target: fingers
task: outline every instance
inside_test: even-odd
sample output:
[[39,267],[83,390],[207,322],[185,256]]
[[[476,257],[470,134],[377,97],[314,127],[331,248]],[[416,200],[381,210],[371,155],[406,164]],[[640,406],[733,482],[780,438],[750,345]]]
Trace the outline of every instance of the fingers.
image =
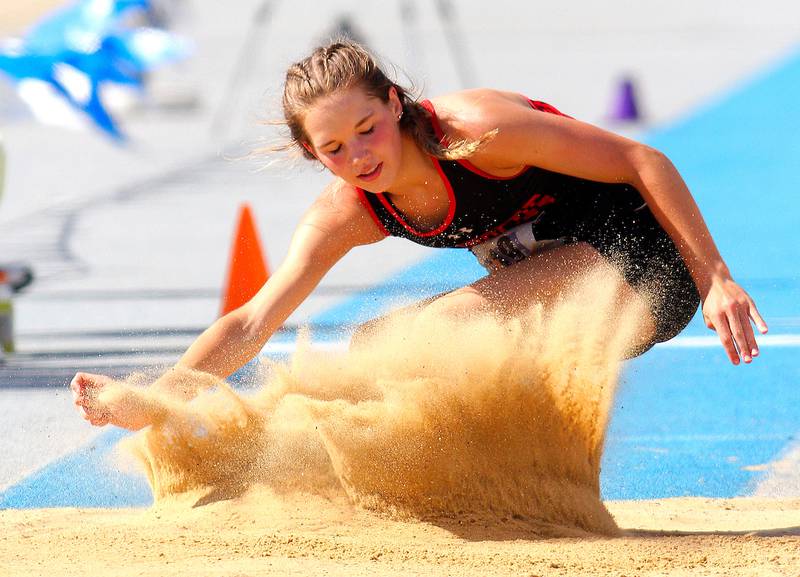
[[[727,320],[731,330],[736,348],[742,359],[746,363],[752,362],[752,351],[754,347],[754,339],[751,327],[748,322],[743,325],[741,311],[736,308],[727,315]],[[746,336],[749,331],[750,337]]]
[[107,378],[101,375],[95,375],[87,373],[77,373],[70,383],[70,388],[72,392],[74,404],[78,407],[82,417],[91,424],[97,426],[105,426],[110,420],[110,416],[106,410],[96,403],[98,390],[105,385]]
[[753,321],[762,335],[768,332],[768,327],[766,323],[760,314],[752,298],[748,298],[748,309],[749,316]]
[[741,360],[749,364],[755,356],[759,356],[759,350],[753,329],[750,323],[750,309],[744,306],[733,305],[725,313],[721,313],[711,319],[706,318],[706,324],[717,332],[728,357],[734,365],[738,365]]
[[104,426],[108,424],[111,418],[106,414],[104,413],[95,417],[90,417],[86,419],[94,426]]
[[73,399],[77,405],[78,403],[78,399],[81,397],[82,383],[84,375],[83,373],[77,373],[73,378],[70,383],[70,388],[72,392]]
[[[749,353],[750,359],[759,355],[759,350],[747,310],[740,310],[739,322],[744,331],[744,335],[746,340],[743,344],[744,348],[740,347],[739,351],[744,351]],[[745,362],[749,362],[748,358],[745,356]]]
[[81,414],[82,418],[87,421],[94,426],[104,426],[110,422],[110,417],[107,413],[103,412],[97,414],[89,413],[82,409]]
[[707,326],[716,331],[731,362],[737,366],[742,359],[746,363],[750,363],[754,357],[759,356],[759,350],[751,319],[762,335],[769,329],[757,309],[753,300],[743,289],[730,279],[726,281],[714,284],[708,294],[703,304],[703,315]]
[[71,382],[70,385],[74,397],[80,397],[85,395],[88,389],[91,389],[97,386],[96,379],[100,375],[94,375],[86,373],[76,373]]
[[735,365],[739,364],[740,360],[738,352],[734,343],[733,337],[727,318],[723,315],[719,315],[716,319],[712,320],[712,328],[716,331],[731,362]]
[[734,306],[732,310],[728,312],[728,317],[737,349],[740,352],[745,363],[750,363],[753,357],[759,356],[759,349],[751,323],[751,317],[761,334],[768,332],[768,327],[758,311],[753,300],[747,295],[745,295],[746,299]]
[[74,403],[79,406],[85,406],[85,405],[89,398],[89,390],[92,385],[92,375],[85,373],[77,373],[70,383],[70,388],[72,392]]

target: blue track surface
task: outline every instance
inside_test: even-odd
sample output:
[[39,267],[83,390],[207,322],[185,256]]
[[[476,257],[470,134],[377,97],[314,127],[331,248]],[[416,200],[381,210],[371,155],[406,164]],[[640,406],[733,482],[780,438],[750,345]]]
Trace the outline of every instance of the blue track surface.
[[[754,366],[732,367],[720,348],[682,348],[658,347],[628,365],[613,413],[603,465],[602,492],[607,499],[650,498],[689,495],[725,497],[750,494],[763,472],[760,466],[776,459],[785,449],[800,440],[800,369],[796,359],[800,346],[765,347]],[[800,191],[800,147],[797,143],[800,114],[800,54],[795,55],[680,122],[650,134],[645,140],[669,155],[693,190],[721,251],[740,282],[751,292],[775,334],[800,334],[800,211],[795,197]],[[115,431],[104,434],[90,446],[56,462],[0,494],[0,507],[95,506],[137,506],[151,502],[144,479],[124,475],[111,466],[111,449],[122,433]],[[442,251],[381,285],[347,300],[311,320],[315,323],[359,322],[375,316],[397,302],[398,292],[391,287],[428,286],[418,294],[404,294],[411,300],[470,282],[482,272],[469,254],[456,251]],[[696,318],[684,334],[708,334]]]
[[800,366],[797,362],[798,348],[765,348],[758,363],[748,367],[733,367],[718,348],[696,349],[657,348],[629,364],[615,404],[602,469],[601,484],[603,497],[613,499],[653,498],[682,495],[728,497],[750,494],[763,473],[761,466],[770,462],[789,444],[799,440],[800,424]]

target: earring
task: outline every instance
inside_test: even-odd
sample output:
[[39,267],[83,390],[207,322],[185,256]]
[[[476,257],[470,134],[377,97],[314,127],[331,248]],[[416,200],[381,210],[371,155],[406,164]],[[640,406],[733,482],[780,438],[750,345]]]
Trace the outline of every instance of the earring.
[[400,121],[403,115],[403,114],[402,110],[397,116],[397,120]]

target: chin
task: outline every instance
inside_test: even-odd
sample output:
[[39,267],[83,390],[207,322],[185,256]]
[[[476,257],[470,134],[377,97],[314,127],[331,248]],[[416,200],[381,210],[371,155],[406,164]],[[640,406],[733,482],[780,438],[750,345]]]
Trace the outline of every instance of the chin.
[[382,172],[379,178],[373,182],[365,183],[371,192],[380,193],[385,192],[391,188],[395,180],[396,175],[388,173],[385,162],[384,161]]
[[385,191],[385,189],[379,185],[376,185],[376,183],[370,183],[365,185],[364,183],[357,182],[353,184],[354,186],[372,194],[377,194]]
[[357,177],[352,184],[355,186],[371,193],[379,193],[384,192],[390,187],[387,183],[391,182],[383,173],[377,180],[365,182]]

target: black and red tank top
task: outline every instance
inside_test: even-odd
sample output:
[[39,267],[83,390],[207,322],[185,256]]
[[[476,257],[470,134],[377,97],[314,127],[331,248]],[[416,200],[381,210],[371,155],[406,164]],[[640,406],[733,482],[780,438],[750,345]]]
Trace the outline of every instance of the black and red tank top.
[[[500,177],[486,173],[465,159],[451,161],[432,158],[447,191],[450,205],[445,221],[433,230],[416,230],[385,193],[374,194],[357,189],[361,200],[381,230],[388,236],[403,237],[422,245],[438,248],[471,247],[498,236],[523,223],[531,222],[536,239],[568,238],[585,241],[591,230],[601,226],[605,217],[619,209],[628,211],[642,206],[644,202],[636,189],[626,184],[596,182],[531,166],[510,177]],[[432,104],[426,100],[421,103],[430,113],[433,130],[440,139],[446,139]],[[546,103],[529,100],[531,107],[539,111],[566,116]]]

